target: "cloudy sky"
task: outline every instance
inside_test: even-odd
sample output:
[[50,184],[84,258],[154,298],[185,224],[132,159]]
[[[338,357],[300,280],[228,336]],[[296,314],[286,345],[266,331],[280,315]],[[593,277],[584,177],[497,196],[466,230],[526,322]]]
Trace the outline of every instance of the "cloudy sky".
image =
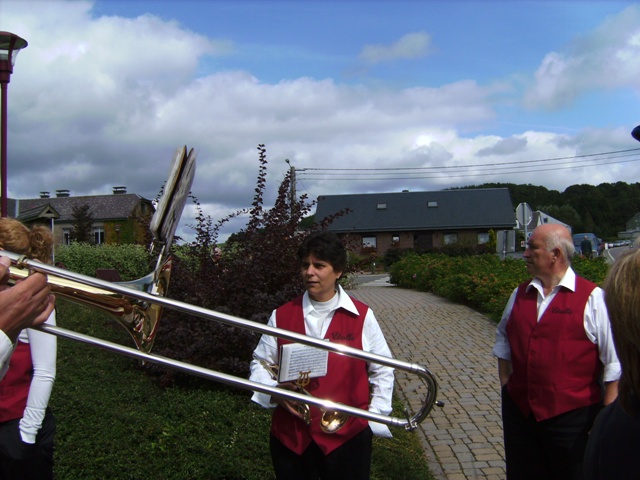
[[[214,221],[252,203],[258,170],[257,144],[267,145],[269,204],[291,161],[297,172],[297,191],[314,199],[323,194],[436,190],[492,182],[528,183],[562,191],[571,184],[640,181],[640,145],[629,133],[640,121],[640,5],[630,1],[581,1],[225,0],[45,0],[0,0],[0,30],[18,34],[30,43],[19,55],[8,91],[8,189],[10,198],[37,198],[40,191],[70,190],[72,195],[110,194],[113,186],[127,186],[128,192],[154,199],[167,176],[174,150],[182,144],[198,151],[196,177],[191,191]],[[187,203],[182,224],[193,224],[193,207]],[[176,233],[187,239],[194,232],[185,225]],[[236,221],[225,232],[241,228]]]

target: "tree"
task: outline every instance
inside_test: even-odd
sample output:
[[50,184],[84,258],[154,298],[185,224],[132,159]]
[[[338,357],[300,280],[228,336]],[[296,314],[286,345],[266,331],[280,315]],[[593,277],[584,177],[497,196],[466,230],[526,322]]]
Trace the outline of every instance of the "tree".
[[[196,199],[197,218],[195,241],[183,247],[174,262],[169,293],[172,298],[212,310],[260,322],[266,323],[272,310],[301,294],[304,290],[300,277],[296,250],[309,231],[300,231],[299,226],[314,204],[304,195],[292,199],[290,193],[291,174],[287,173],[279,186],[276,200],[272,208],[266,209],[263,204],[266,185],[267,167],[266,148],[259,144],[259,170],[252,207],[234,213],[216,222],[204,215]],[[246,376],[251,355],[259,338],[257,333],[209,320],[205,320],[175,311],[165,311],[166,318],[160,323],[154,351],[166,357],[177,359],[227,373]],[[221,250],[217,241],[220,228],[231,219],[245,215],[249,217],[246,227],[231,237]],[[339,212],[321,225],[314,225],[319,230],[343,213]],[[163,378],[170,383],[175,377],[175,372],[167,372]]]
[[72,209],[72,215],[73,219],[72,223],[71,240],[76,242],[87,243],[94,243],[93,232],[93,217],[90,211],[89,205],[74,206]]
[[582,220],[581,220],[579,215],[574,208],[569,205],[564,205],[560,206],[556,205],[549,205],[545,206],[541,206],[537,209],[548,215],[572,227],[582,224]]

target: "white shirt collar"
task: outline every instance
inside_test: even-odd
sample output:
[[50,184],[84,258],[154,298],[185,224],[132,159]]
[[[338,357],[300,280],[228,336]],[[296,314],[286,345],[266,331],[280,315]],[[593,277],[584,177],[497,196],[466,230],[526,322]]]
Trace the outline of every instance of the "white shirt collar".
[[[568,289],[573,292],[575,292],[576,286],[576,275],[574,271],[569,267],[554,290],[557,291],[559,287],[564,287]],[[543,286],[541,281],[536,277],[531,281],[527,287],[527,292],[533,285],[539,292],[543,292]]]
[[[339,297],[339,300],[335,309],[336,310],[342,308],[353,314],[357,315],[358,311],[355,305],[351,299],[346,293],[340,285],[338,285],[337,293]],[[307,291],[303,294],[302,306],[305,317],[309,312],[313,310],[309,296]]]

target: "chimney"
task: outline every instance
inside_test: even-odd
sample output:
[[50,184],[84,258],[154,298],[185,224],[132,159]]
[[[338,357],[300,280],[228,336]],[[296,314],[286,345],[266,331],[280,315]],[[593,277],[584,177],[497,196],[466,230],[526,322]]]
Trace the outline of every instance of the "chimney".
[[65,198],[70,196],[70,190],[66,189],[61,189],[63,190],[56,190],[56,197],[61,198],[65,197]]
[[113,189],[113,193],[114,195],[121,194],[126,194],[127,192],[127,187],[125,186],[114,186]]
[[42,199],[46,199],[50,198],[50,192],[46,191],[41,191],[40,194],[40,198]]

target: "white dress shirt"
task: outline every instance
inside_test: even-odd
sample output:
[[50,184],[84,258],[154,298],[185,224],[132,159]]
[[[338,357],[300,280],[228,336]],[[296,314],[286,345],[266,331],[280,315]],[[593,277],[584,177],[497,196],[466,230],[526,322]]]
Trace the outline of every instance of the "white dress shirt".
[[15,345],[4,332],[0,329],[0,381],[4,376],[9,367],[9,362],[15,347]]
[[[53,335],[32,329],[24,329],[19,336],[19,340],[30,344],[33,369],[33,375],[30,386],[25,410],[19,424],[22,440],[26,443],[35,444],[36,436],[41,427],[50,398],[56,375],[57,343],[57,337]],[[56,326],[55,309],[44,324]]]
[[[608,313],[604,299],[604,291],[597,286],[589,296],[584,312],[584,327],[586,335],[590,341],[598,346],[599,358],[604,366],[603,380],[607,382],[619,380],[621,372],[620,363],[616,353],[609,321]],[[564,287],[575,292],[576,274],[570,267],[557,286],[546,297],[541,281],[535,277],[527,287],[527,291],[533,287],[538,291],[537,301],[537,319],[540,319],[560,288]],[[496,342],[493,348],[493,355],[501,359],[511,361],[511,351],[506,331],[506,327],[514,304],[518,287],[515,288],[506,306],[496,332]]]
[[[342,308],[355,314],[359,314],[356,307],[351,299],[339,285],[337,293],[330,302],[312,302],[307,292],[303,295],[302,305],[305,327],[305,334],[315,338],[324,338],[336,310]],[[368,410],[372,412],[387,415],[392,411],[392,396],[394,381],[393,368],[373,363],[368,363],[369,381],[371,387],[371,398]],[[378,323],[370,307],[364,319],[362,338],[363,350],[384,356],[391,357],[391,353]],[[254,351],[254,357],[270,364],[278,364],[278,354],[277,339],[269,335],[263,335]],[[259,360],[254,359],[251,363],[251,371],[250,380],[271,386],[277,385],[277,380],[273,379],[269,371],[262,366]],[[277,404],[273,402],[269,394],[254,392],[252,400],[266,408],[274,408]],[[386,425],[374,422],[369,422],[371,428],[375,435],[390,437],[391,433]],[[271,314],[268,325],[276,328],[276,311]]]

